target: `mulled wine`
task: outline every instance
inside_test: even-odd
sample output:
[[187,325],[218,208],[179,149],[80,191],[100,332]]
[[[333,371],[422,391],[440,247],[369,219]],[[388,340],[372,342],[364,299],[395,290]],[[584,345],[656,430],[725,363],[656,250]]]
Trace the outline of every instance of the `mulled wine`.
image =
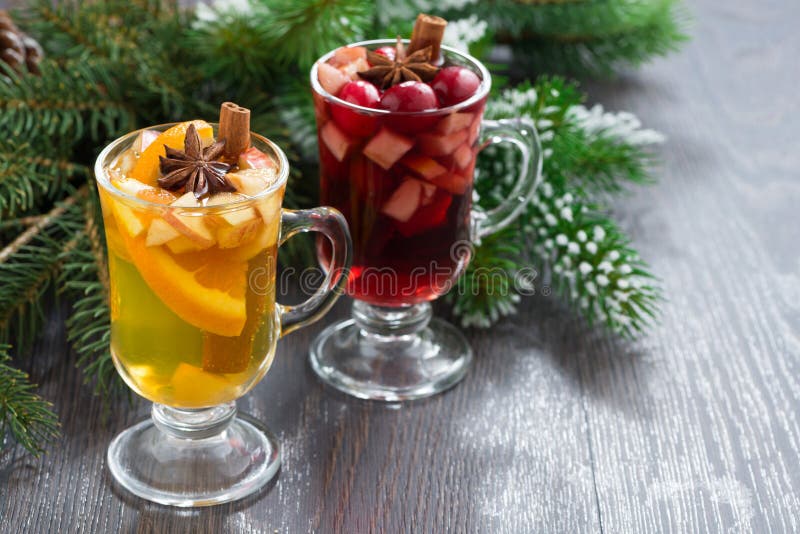
[[[458,246],[470,240],[470,220],[473,179],[478,139],[486,97],[480,74],[444,51],[436,64],[424,60],[431,56],[407,48],[400,40],[394,47],[345,46],[317,63],[318,82],[333,99],[314,92],[321,170],[321,201],[342,211],[349,223],[354,244],[354,259],[347,292],[356,299],[380,306],[399,306],[431,301],[447,291],[469,261],[468,247]],[[329,258],[326,242],[319,242],[323,263]]]
[[[351,318],[329,326],[312,342],[310,360],[313,371],[326,383],[355,397],[393,402],[431,396],[453,386],[464,377],[472,359],[471,347],[457,328],[433,316],[430,302],[448,291],[470,262],[472,239],[487,236],[505,227],[525,208],[539,179],[541,152],[534,125],[527,119],[482,120],[492,77],[484,65],[467,54],[442,46],[446,20],[422,13],[415,20],[411,39],[368,41],[338,48],[319,59],[310,72],[318,131],[322,200],[342,211],[350,225],[354,246],[354,259],[347,289],[354,300]],[[508,197],[492,210],[482,212],[471,205],[476,157],[482,145],[509,143],[520,152],[519,175],[510,188]],[[319,255],[326,270],[331,256],[326,244],[319,241]]]

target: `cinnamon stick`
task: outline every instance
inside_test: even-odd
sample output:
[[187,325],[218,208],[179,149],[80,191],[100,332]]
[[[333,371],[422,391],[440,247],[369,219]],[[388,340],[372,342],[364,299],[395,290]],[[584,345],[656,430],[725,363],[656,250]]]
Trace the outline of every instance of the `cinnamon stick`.
[[239,154],[250,147],[250,110],[242,107],[232,102],[226,102],[221,105],[220,114],[218,139],[225,139],[226,142],[224,150],[224,154],[226,158],[234,159],[238,158]]
[[419,14],[415,22],[409,46],[407,52],[409,55],[428,46],[431,46],[431,56],[430,63],[436,63],[439,61],[440,49],[447,21],[440,17],[424,14]]

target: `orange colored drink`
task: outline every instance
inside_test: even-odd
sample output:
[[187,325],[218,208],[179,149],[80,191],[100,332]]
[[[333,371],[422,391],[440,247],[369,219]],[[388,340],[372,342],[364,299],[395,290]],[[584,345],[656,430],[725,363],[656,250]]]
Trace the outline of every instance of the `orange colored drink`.
[[[145,130],[128,146],[120,146],[107,171],[114,190],[100,189],[109,254],[111,306],[111,351],[120,373],[130,387],[149,400],[177,408],[204,408],[235,400],[257,383],[270,367],[281,325],[275,303],[275,268],[284,184],[275,184],[278,165],[267,141],[253,135],[251,154],[257,153],[259,162],[238,158],[227,175],[237,191],[216,192],[198,200],[192,192],[171,192],[157,185],[159,157],[165,147],[182,148],[187,122],[161,132]],[[203,147],[212,144],[215,135],[211,125],[194,120]]]

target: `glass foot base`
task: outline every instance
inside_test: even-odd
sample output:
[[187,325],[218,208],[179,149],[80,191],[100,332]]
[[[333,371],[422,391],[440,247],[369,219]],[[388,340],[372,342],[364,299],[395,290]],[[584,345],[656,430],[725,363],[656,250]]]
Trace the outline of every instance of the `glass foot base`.
[[323,382],[345,393],[363,399],[386,401],[401,401],[422,398],[437,394],[455,385],[465,376],[472,361],[473,353],[465,338],[453,325],[437,319],[431,319],[424,328],[412,333],[401,335],[382,335],[369,332],[352,319],[330,326],[320,334],[311,346],[310,361],[312,368]]
[[144,421],[120,433],[112,442],[108,451],[108,466],[116,481],[133,494],[156,503],[181,507],[195,507],[212,505],[237,500],[257,491],[273,478],[281,464],[279,444],[271,433],[254,421],[233,418],[222,431],[208,437],[194,438],[179,437],[166,432],[153,420]]

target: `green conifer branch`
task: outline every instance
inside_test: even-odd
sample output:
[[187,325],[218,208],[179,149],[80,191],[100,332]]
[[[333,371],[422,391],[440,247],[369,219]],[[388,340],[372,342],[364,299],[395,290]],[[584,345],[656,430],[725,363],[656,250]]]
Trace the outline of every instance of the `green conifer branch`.
[[92,60],[68,62],[62,65],[52,60],[45,60],[40,64],[41,76],[26,73],[19,75],[0,62],[0,85],[0,132],[5,131],[10,137],[43,144],[49,142],[55,151],[68,147],[88,133],[94,141],[100,139],[100,132],[112,132],[131,127],[133,123],[133,111],[123,99],[115,100],[108,95],[115,85],[109,81],[108,74],[98,68],[98,62]]
[[[135,116],[151,123],[167,118],[178,120],[185,114],[209,109],[196,99],[196,90],[201,81],[199,73],[190,66],[188,51],[176,45],[189,21],[188,15],[177,7],[175,2],[160,1],[131,3],[114,0],[102,2],[61,2],[54,4],[46,0],[37,0],[22,13],[24,26],[41,41],[47,53],[65,65],[89,62],[95,70],[96,76],[103,75],[105,83],[99,85],[100,92],[115,104],[135,111]],[[118,129],[108,129],[106,135],[112,135],[131,128],[124,125]]]
[[256,0],[265,10],[268,19],[261,22],[266,25],[268,34],[271,39],[274,60],[278,65],[289,66],[297,66],[302,73],[307,72],[315,60],[324,53],[345,43],[352,42],[363,38],[364,30],[371,25],[373,12],[371,3],[358,0]]
[[51,201],[61,196],[72,179],[78,176],[87,176],[89,171],[87,167],[73,162],[59,155],[48,157],[47,153],[53,147],[43,147],[41,143],[34,145],[30,143],[21,143],[12,140],[0,147],[0,219],[13,218],[18,214],[27,212],[43,201]]
[[51,408],[52,404],[44,400],[34,392],[36,388],[35,384],[30,383],[28,375],[24,372],[11,366],[10,345],[0,344],[0,445],[4,442],[4,436],[9,432],[17,442],[35,456],[41,455],[44,445],[58,436],[60,425],[57,417]]
[[[487,115],[496,118],[527,116],[537,123],[544,151],[543,181],[528,208],[518,220],[518,233],[528,237],[522,242],[516,240],[521,251],[506,268],[506,278],[511,281],[522,266],[534,266],[540,292],[553,289],[576,308],[590,323],[600,323],[625,337],[634,337],[653,322],[661,292],[657,282],[615,222],[605,214],[605,208],[599,201],[606,194],[620,191],[626,183],[647,183],[650,179],[647,170],[653,157],[642,145],[658,140],[654,133],[641,129],[632,116],[602,115],[600,109],[593,113],[580,106],[581,97],[574,86],[559,79],[544,78],[533,87],[527,84],[505,92],[488,107]],[[500,316],[513,310],[514,297],[503,293],[495,300],[491,287],[477,287],[477,291],[457,293],[455,310],[462,316],[463,325],[488,326]],[[510,177],[518,162],[513,152],[491,149],[479,158],[479,175]],[[507,180],[477,180],[482,207],[492,207],[507,196]],[[476,265],[491,263],[498,252],[491,241],[475,250]],[[605,156],[595,160],[585,157],[593,153]]]
[[496,42],[510,44],[514,52],[514,62],[518,71],[532,75],[543,73],[567,73],[577,75],[610,75],[628,66],[635,66],[675,50],[687,39],[685,29],[687,17],[681,0],[482,0],[477,2],[417,0],[394,1],[380,0],[382,24],[396,29],[398,21],[407,20],[417,12],[423,11],[441,15],[450,20],[475,17],[474,21],[485,21]]
[[84,193],[79,192],[54,208],[43,217],[29,227],[0,251],[0,278],[3,282],[3,290],[0,294],[0,340],[6,341],[13,335],[19,349],[25,353],[32,344],[43,321],[43,301],[57,274],[60,267],[60,254],[64,237],[68,233],[70,220],[75,218],[75,204]]

